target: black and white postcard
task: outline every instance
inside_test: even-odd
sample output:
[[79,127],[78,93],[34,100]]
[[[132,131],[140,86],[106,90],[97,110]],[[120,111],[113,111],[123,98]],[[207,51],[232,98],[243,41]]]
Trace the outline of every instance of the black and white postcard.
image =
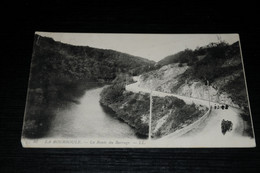
[[249,102],[239,36],[238,34],[110,34],[80,33],[58,33],[36,32],[34,41],[22,136],[22,147],[67,148],[140,148],[219,147],[256,147],[251,112]]

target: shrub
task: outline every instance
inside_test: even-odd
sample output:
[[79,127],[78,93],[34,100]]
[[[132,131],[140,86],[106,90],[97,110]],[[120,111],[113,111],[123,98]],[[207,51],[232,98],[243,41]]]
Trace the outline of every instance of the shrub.
[[221,124],[221,128],[223,135],[225,135],[227,131],[231,131],[233,126],[233,123],[231,121],[227,120],[225,120],[223,119]]

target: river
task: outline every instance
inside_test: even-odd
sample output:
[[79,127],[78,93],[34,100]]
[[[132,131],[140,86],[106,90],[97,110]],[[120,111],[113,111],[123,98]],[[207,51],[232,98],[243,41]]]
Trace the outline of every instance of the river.
[[115,118],[115,113],[111,110],[100,105],[99,101],[101,92],[104,87],[99,87],[87,90],[83,96],[79,100],[80,104],[74,104],[69,108],[62,110],[58,110],[50,128],[49,137],[74,138],[109,138],[132,139],[136,139],[138,138],[133,128],[132,128],[127,124]]

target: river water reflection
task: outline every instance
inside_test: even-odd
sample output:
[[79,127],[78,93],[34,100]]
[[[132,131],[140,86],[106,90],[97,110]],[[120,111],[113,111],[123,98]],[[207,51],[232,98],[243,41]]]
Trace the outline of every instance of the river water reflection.
[[90,89],[86,91],[83,97],[79,100],[79,104],[72,105],[70,108],[63,110],[58,111],[54,120],[51,127],[49,135],[51,137],[67,137],[71,138],[75,137],[84,138],[113,138],[132,139],[136,139],[138,138],[133,128],[132,128],[127,124],[115,118],[115,113],[109,109],[105,109],[100,105],[99,101],[101,92],[104,87],[97,87],[99,88]]

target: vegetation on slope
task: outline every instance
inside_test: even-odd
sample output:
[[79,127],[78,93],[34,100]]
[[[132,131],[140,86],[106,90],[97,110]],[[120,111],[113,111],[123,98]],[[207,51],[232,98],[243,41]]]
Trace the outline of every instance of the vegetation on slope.
[[[205,56],[202,60],[195,63],[194,64],[190,70],[190,74],[192,74],[192,78],[203,80],[207,80],[211,83],[215,81],[218,78],[227,76],[231,74],[235,71],[238,70],[242,70],[242,64],[241,62],[238,42],[230,46],[229,45],[224,43],[220,43],[212,47],[208,47],[200,50],[201,49],[193,51],[197,54],[200,54],[200,52],[205,52]],[[240,60],[240,63],[235,65],[234,67],[233,65],[227,66],[223,66],[225,62],[233,58]]]
[[[161,137],[165,135],[169,134],[177,130],[189,125],[200,118],[200,117],[206,113],[207,109],[205,106],[198,106],[194,104],[189,105],[187,104],[182,100],[175,97],[168,96],[164,98],[156,97],[154,97],[153,111],[152,127],[154,134],[155,137]],[[162,126],[157,126],[160,119],[164,119],[161,125]]]
[[[147,136],[148,134],[149,128],[148,124],[149,120],[149,116],[150,102],[149,94],[134,93],[125,91],[125,83],[114,83],[114,84],[104,89],[101,94],[101,98],[100,102],[101,104],[110,108],[116,112],[117,117],[121,119],[127,123],[131,126],[134,127],[137,133]],[[201,107],[199,108],[193,104],[192,105],[188,105],[182,100],[175,97],[168,97],[163,98],[159,97],[153,97],[152,131],[152,135],[154,138],[158,138],[175,131],[176,130],[190,124],[196,120],[203,115],[206,111],[205,107]],[[159,121],[162,117],[166,117],[166,120],[161,124],[157,130],[156,127]]]
[[173,55],[170,55],[161,60],[156,64],[158,67],[162,67],[162,66],[174,63],[180,63],[180,65],[181,67],[183,63],[188,63],[186,64],[191,65],[195,62],[199,60],[198,59],[192,50],[188,49],[184,49],[186,50],[177,53]]
[[[242,70],[239,43],[237,42],[231,45],[224,42],[214,44],[212,43],[205,47],[200,47],[194,50],[187,49],[176,54],[166,57],[156,64],[161,66],[174,63],[184,64],[184,63],[191,67],[189,69],[183,76],[183,78],[195,79],[204,80],[208,80],[213,83],[215,79],[226,76],[231,74],[237,70]],[[240,62],[234,65],[224,65],[229,59],[236,59]]]
[[[227,96],[228,102],[232,104],[240,107],[242,111],[241,116],[244,121],[245,128],[243,134],[253,137],[253,133],[248,105],[248,100],[246,91],[245,82],[241,58],[239,45],[238,41],[231,45],[222,42],[218,43],[210,44],[204,47],[200,47],[195,50],[189,50],[187,49],[176,54],[167,57],[157,63],[157,67],[162,67],[159,69],[145,73],[141,77],[142,80],[141,85],[150,87],[152,80],[154,86],[156,83],[156,90],[172,92],[180,92],[177,94],[188,94],[191,92],[197,97],[201,97],[204,93],[205,85],[206,87],[208,80],[213,90],[217,91],[214,94],[223,95]],[[188,69],[177,77],[173,75],[169,78],[166,72],[170,72],[173,67],[176,71],[180,71],[185,67]],[[197,83],[196,87],[191,85]],[[213,97],[218,98],[214,95]]]
[[197,51],[205,52],[205,58],[197,62],[182,75],[179,79],[179,83],[182,84],[187,80],[199,80],[205,83],[207,79],[213,86],[215,81],[226,79],[225,78],[234,74],[239,74],[239,76],[233,79],[229,79],[228,82],[223,82],[223,86],[216,86],[220,92],[227,92],[233,101],[233,102],[241,107],[248,107],[247,98],[245,87],[245,82],[243,73],[243,69],[241,59],[240,51],[238,41],[232,45],[222,43],[218,44],[213,47],[203,48]]
[[111,50],[106,50],[93,48],[86,46],[74,46],[67,44],[57,42],[50,38],[35,35],[34,45],[34,49],[32,57],[31,70],[29,84],[27,103],[25,113],[25,121],[23,133],[24,137],[33,138],[42,137],[48,133],[49,126],[57,108],[61,108],[69,106],[72,103],[77,103],[78,98],[81,97],[86,89],[97,86],[97,82],[102,84],[113,81],[119,76],[123,74],[136,75],[149,70],[153,67],[154,62],[141,58],[118,52]]
[[[169,56],[163,59],[157,63],[157,67],[164,65],[170,68],[169,64],[178,64],[179,68],[178,70],[179,72],[182,66],[188,69],[183,73],[178,76],[174,76],[165,80],[160,80],[164,83],[156,83],[162,88],[171,86],[170,91],[175,92],[181,88],[189,83],[198,82],[207,85],[207,81],[209,81],[209,84],[220,92],[217,94],[223,93],[227,93],[228,97],[232,98],[233,103],[243,108],[247,108],[247,98],[244,79],[243,70],[240,52],[239,44],[240,43],[236,42],[231,45],[224,42],[217,43],[212,43],[204,47],[199,47],[195,50],[191,50],[187,49],[178,53],[174,55]],[[160,82],[156,74],[160,74],[162,68],[158,69],[160,70],[155,70],[148,73],[142,75],[144,84],[146,79]],[[166,76],[160,76],[160,78],[164,78]],[[149,75],[153,73],[153,76]]]

